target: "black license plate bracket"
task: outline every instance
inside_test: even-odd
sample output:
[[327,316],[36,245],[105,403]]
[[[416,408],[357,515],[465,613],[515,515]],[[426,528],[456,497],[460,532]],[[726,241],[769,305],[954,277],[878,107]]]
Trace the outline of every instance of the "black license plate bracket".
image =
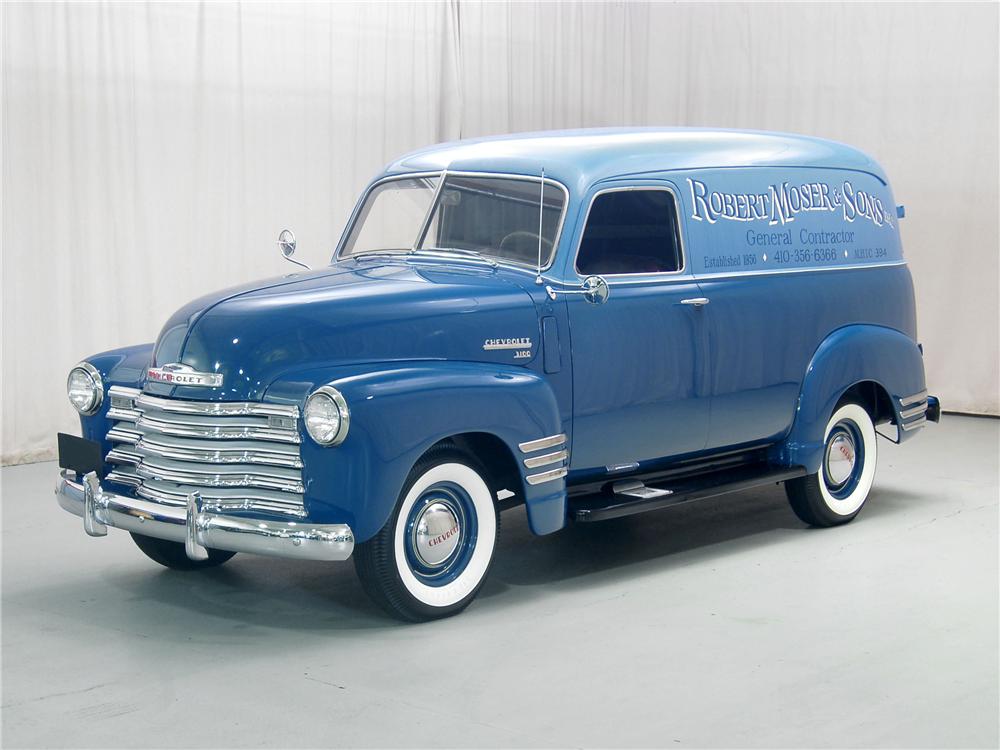
[[62,433],[58,433],[58,463],[61,468],[77,472],[81,474],[86,474],[92,471],[103,478],[104,464],[100,442]]

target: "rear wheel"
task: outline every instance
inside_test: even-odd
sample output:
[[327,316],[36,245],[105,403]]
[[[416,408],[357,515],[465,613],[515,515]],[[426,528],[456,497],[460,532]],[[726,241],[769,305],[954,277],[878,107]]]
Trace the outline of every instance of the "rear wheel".
[[131,533],[131,537],[140,550],[157,563],[169,568],[179,570],[196,570],[215,567],[224,563],[234,556],[236,552],[213,549],[208,549],[208,559],[198,561],[190,559],[186,553],[184,543],[177,542]]
[[876,433],[873,421],[866,409],[857,403],[849,402],[837,406],[824,431],[823,463],[819,472],[786,482],[786,493],[793,510],[801,520],[813,526],[826,527],[847,523],[859,513],[867,499],[874,480],[877,456]]
[[402,489],[393,514],[376,536],[358,546],[353,555],[357,572],[364,588],[371,598],[393,616],[410,621],[426,621],[456,614],[468,606],[483,584],[492,562],[498,535],[499,517],[485,471],[473,457],[452,447],[434,448],[416,463]]

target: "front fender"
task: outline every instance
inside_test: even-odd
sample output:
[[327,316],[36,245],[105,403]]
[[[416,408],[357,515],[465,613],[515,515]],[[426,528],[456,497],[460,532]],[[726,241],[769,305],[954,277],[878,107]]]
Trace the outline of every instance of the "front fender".
[[[108,351],[88,357],[86,361],[95,367],[100,374],[106,391],[111,385],[117,385],[135,388],[140,388],[152,359],[153,343],[148,343]],[[111,446],[105,437],[112,424],[106,417],[111,402],[106,393],[99,410],[94,415],[80,415],[81,433],[84,438],[102,443],[102,455],[106,455]]]
[[266,400],[302,405],[309,393],[321,385],[330,384],[343,394],[350,410],[350,430],[343,444],[333,448],[321,447],[303,433],[302,455],[306,501],[312,521],[350,524],[359,543],[371,538],[388,521],[409,471],[424,452],[439,441],[458,434],[474,432],[492,435],[502,440],[517,461],[530,524],[534,533],[550,533],[565,524],[565,482],[561,479],[534,486],[527,484],[518,444],[563,432],[555,395],[544,378],[526,369],[504,365],[441,361],[386,364],[373,369],[371,365],[318,369],[282,377],[268,388]]
[[779,459],[782,463],[805,466],[809,472],[819,471],[822,461],[823,438],[826,425],[838,401],[849,388],[858,383],[868,381],[878,383],[890,395],[894,409],[898,409],[899,398],[925,390],[925,376],[921,351],[913,340],[899,331],[881,326],[858,324],[841,328],[829,335],[818,347],[805,373],[792,429],[780,450]]

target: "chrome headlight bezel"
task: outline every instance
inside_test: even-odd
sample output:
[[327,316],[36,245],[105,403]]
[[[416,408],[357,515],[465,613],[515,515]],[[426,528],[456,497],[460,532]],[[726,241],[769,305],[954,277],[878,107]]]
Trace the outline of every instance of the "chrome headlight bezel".
[[[102,379],[97,369],[88,362],[84,361],[74,366],[68,374],[66,383],[67,397],[74,408],[81,414],[85,416],[90,416],[96,413],[100,408],[104,398],[104,388]],[[77,371],[90,381],[91,396],[90,400],[81,406],[70,397],[71,385],[74,375]]]
[[[340,445],[348,434],[350,423],[350,411],[343,395],[336,389],[331,386],[322,386],[315,390],[307,397],[302,411],[305,428],[307,433],[313,441],[322,446],[329,447]],[[325,433],[315,434],[310,422],[310,404],[318,404],[321,400],[325,400],[336,409],[338,416],[337,428],[329,436]]]

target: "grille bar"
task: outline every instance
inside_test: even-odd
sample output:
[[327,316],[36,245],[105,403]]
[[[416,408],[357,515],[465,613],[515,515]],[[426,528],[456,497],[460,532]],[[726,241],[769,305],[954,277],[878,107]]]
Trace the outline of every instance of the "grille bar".
[[201,402],[179,401],[151,396],[147,394],[140,394],[134,401],[141,412],[153,409],[180,414],[190,414],[214,416],[242,416],[246,415],[267,416],[279,416],[298,418],[299,411],[297,406],[292,406],[254,402]]
[[193,461],[201,463],[248,464],[294,468],[302,468],[302,463],[296,446],[275,445],[262,441],[231,441],[217,440],[207,449],[203,441],[163,435],[145,436],[141,433],[115,427],[108,434],[109,440],[134,447],[144,453],[185,461]]
[[150,396],[138,390],[113,386],[109,391],[111,406],[107,416],[115,421],[107,436],[114,445],[106,460],[116,466],[107,479],[134,487],[136,495],[171,505],[183,505],[189,492],[198,490],[204,499],[227,509],[259,509],[304,516],[302,462],[299,454],[298,407],[254,402],[194,402]]
[[144,477],[164,479],[201,486],[259,487],[303,494],[300,472],[293,469],[252,467],[245,464],[230,465],[202,464],[192,468],[187,462],[161,458],[141,450],[134,452],[114,448],[107,456],[108,461],[117,464],[130,464],[136,467],[137,473]]
[[234,423],[223,423],[215,425],[208,421],[198,424],[188,424],[154,418],[143,415],[135,423],[136,427],[145,428],[142,432],[153,432],[166,435],[210,439],[251,439],[277,441],[291,443],[300,443],[298,434],[285,430],[274,430],[264,426]]

